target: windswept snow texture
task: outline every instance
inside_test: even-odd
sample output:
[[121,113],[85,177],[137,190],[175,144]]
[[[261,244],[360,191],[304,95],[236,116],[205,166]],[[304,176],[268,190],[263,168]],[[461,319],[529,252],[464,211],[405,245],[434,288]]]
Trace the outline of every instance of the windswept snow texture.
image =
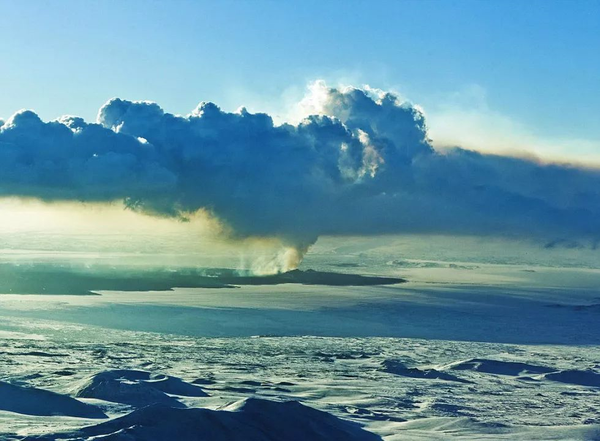
[[92,405],[81,402],[71,397],[32,387],[22,386],[0,381],[0,410],[28,415],[45,416],[59,415],[86,418],[105,418],[106,416],[99,408]]
[[[6,318],[2,321],[4,353],[0,355],[0,370],[5,377],[65,394],[80,395],[82,385],[108,381],[92,399],[80,397],[101,408],[112,420],[99,425],[88,419],[54,416],[50,419],[19,414],[12,411],[0,412],[0,440],[20,440],[25,436],[60,439],[59,434],[70,439],[138,439],[142,440],[159,439],[226,439],[240,432],[268,440],[310,439],[376,439],[334,417],[361,424],[365,430],[390,441],[409,439],[482,439],[533,440],[564,439],[585,440],[596,439],[600,433],[600,394],[586,376],[568,372],[598,372],[599,346],[540,346],[393,338],[273,337],[235,338],[204,338],[115,330],[40,320],[32,321]],[[451,369],[466,362],[511,367],[510,373],[505,369]],[[132,394],[127,384],[144,385],[141,395]],[[236,429],[232,435],[215,425],[221,421]],[[171,398],[160,403],[143,406],[157,396]],[[541,365],[553,372],[539,375]],[[65,357],[46,357],[60,351]],[[325,433],[329,438],[317,438],[315,433]],[[357,436],[352,438],[343,429]]]
[[66,434],[59,434],[29,439],[50,440],[70,439],[77,438],[89,440],[93,439],[155,441],[185,440],[190,441],[299,441],[378,441],[380,437],[364,430],[356,423],[345,421],[329,414],[303,405],[295,401],[281,402],[248,398],[218,410],[200,409],[178,409],[160,405],[149,406],[114,420],[94,426],[84,428],[77,432]]

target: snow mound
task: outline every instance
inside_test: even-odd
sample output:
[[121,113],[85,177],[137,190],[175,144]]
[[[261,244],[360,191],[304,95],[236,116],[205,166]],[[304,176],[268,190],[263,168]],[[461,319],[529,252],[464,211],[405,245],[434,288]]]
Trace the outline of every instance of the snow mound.
[[136,410],[125,416],[100,424],[84,428],[76,432],[49,435],[27,438],[31,440],[55,440],[68,439],[128,441],[170,441],[175,440],[198,441],[308,441],[381,441],[380,437],[363,429],[359,424],[340,419],[328,413],[311,408],[294,401],[279,402],[250,398],[232,404],[217,410],[195,408],[181,409],[160,405],[153,405]]
[[454,363],[444,366],[444,369],[461,370],[466,370],[501,375],[508,375],[515,376],[525,374],[543,374],[552,372],[557,370],[549,367],[519,362],[502,361],[498,360],[474,358],[469,360]]
[[31,387],[20,386],[0,381],[0,410],[30,415],[41,416],[48,416],[57,415],[87,418],[106,418],[107,416],[98,408],[92,405],[81,402],[71,397],[45,390]]
[[552,381],[590,387],[600,387],[600,374],[592,370],[566,370],[547,374],[546,373],[545,378]]
[[397,360],[390,359],[382,361],[382,370],[386,372],[400,376],[423,379],[435,379],[465,383],[470,383],[470,382],[450,374],[433,369],[422,369],[406,367],[403,363]]
[[178,378],[163,375],[151,376],[149,372],[133,370],[112,370],[99,373],[90,378],[86,384],[78,390],[76,396],[80,397],[101,399],[102,400],[127,404],[138,407],[154,404],[162,404],[173,407],[185,407],[181,402],[167,394],[197,397],[208,396],[200,387],[187,383]]

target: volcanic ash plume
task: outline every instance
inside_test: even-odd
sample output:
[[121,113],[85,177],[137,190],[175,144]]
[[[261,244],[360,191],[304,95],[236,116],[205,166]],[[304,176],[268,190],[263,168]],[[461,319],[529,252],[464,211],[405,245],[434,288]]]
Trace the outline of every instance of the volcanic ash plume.
[[274,125],[272,118],[263,113],[251,114],[243,108],[235,113],[224,112],[212,103],[202,103],[187,117],[166,113],[155,103],[112,99],[100,109],[97,124],[69,116],[45,123],[32,111],[19,111],[0,126],[0,195],[50,200],[96,202],[123,200],[129,208],[152,215],[185,218],[201,209],[218,219],[232,238],[279,238],[284,245],[280,253],[256,263],[256,273],[286,271],[297,266],[306,250],[320,235],[408,233],[430,233],[532,236],[554,239],[597,239],[600,228],[600,175],[599,171],[537,162],[496,155],[487,155],[458,148],[434,151],[428,138],[424,115],[418,108],[389,93],[354,88],[336,89],[317,82],[302,104],[313,112],[297,124]]
[[254,252],[249,255],[243,254],[239,267],[243,270],[257,276],[261,276],[288,272],[298,267],[302,260],[306,249],[301,249],[291,246],[282,246],[276,250],[268,253],[258,253]]

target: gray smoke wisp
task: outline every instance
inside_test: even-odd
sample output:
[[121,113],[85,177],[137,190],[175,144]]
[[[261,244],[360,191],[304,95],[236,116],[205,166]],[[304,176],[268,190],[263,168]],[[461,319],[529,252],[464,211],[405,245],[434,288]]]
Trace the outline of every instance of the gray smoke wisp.
[[[336,89],[320,85],[317,112],[296,124],[275,125],[270,115],[244,110],[229,114],[212,103],[202,103],[187,117],[166,113],[155,103],[112,99],[100,109],[97,123],[89,123],[80,118],[67,116],[45,123],[33,111],[20,111],[0,125],[0,196],[34,197],[42,200],[100,202],[122,200],[131,208],[149,214],[182,218],[201,209],[207,211],[221,221],[232,238],[279,237],[287,248],[272,264],[287,269],[293,267],[319,235],[419,233],[506,235],[555,239],[597,239],[600,225],[600,171],[481,153],[457,148],[435,151],[428,138],[424,114],[418,108],[389,93],[354,88]],[[278,264],[279,259],[295,261]]]

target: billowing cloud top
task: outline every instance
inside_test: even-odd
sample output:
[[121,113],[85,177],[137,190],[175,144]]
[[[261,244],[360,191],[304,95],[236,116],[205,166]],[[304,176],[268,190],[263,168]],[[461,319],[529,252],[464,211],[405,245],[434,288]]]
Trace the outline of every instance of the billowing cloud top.
[[37,197],[44,200],[125,201],[130,207],[149,213],[178,217],[202,208],[211,212],[239,236],[277,236],[301,250],[322,234],[367,234],[414,232],[524,235],[555,238],[587,238],[596,241],[600,225],[600,175],[599,171],[478,153],[457,148],[442,152],[433,149],[428,138],[424,115],[419,109],[392,94],[352,88],[336,89],[319,84],[313,90],[312,102],[315,113],[298,124],[275,126],[269,114],[252,114],[243,109],[235,113],[224,112],[212,103],[202,103],[186,117],[166,113],[155,103],[112,99],[100,109],[97,123],[87,123],[78,117],[63,117],[56,121],[44,122],[32,111],[20,111],[0,125],[0,194]]

